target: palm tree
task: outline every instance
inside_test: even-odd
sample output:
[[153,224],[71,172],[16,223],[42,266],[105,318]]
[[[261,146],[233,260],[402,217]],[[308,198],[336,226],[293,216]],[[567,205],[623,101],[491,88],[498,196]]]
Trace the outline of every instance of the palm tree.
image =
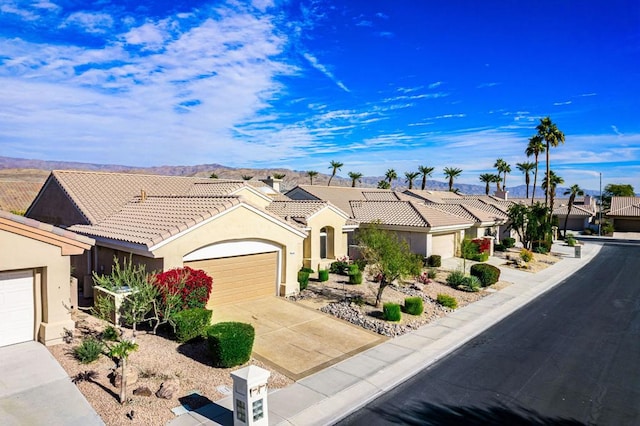
[[209,177],[211,179],[218,179],[218,175],[214,172],[212,172]]
[[385,174],[385,178],[386,180],[390,185],[391,186],[393,180],[397,179],[398,177],[396,171],[393,169],[388,169]]
[[520,171],[524,173],[525,177],[526,189],[526,198],[528,199],[529,194],[530,176],[530,172],[534,169],[536,165],[533,163],[529,162],[526,162],[522,163],[517,163],[516,166]]
[[421,174],[418,172],[405,172],[406,182],[409,184],[408,189],[413,189],[413,181]]
[[459,176],[462,172],[462,170],[458,168],[446,167],[443,169],[445,177],[448,177],[449,181],[449,191],[453,193],[453,188],[454,178]]
[[503,186],[501,190],[500,186],[500,181],[497,182],[498,191],[505,190],[506,192],[506,175],[511,172],[511,169],[509,164],[501,158],[499,158],[494,165],[496,168],[498,172],[498,178],[500,179],[501,172],[504,176],[501,181],[503,182]]
[[490,188],[490,183],[498,183],[500,179],[496,174],[489,173],[485,173],[480,175],[480,181],[486,184],[485,190],[485,194],[489,196]]
[[545,174],[545,180],[542,185],[542,187],[546,192],[549,196],[548,200],[549,202],[549,213],[551,217],[553,214],[554,202],[556,191],[557,186],[564,183],[564,179],[553,172],[554,171],[550,169],[549,174]]
[[310,179],[310,185],[313,185],[313,178],[317,176],[318,174],[318,172],[316,171],[307,171],[306,173],[307,175]]
[[273,173],[273,178],[276,179],[284,179],[286,175],[287,174],[279,173]]
[[390,189],[391,187],[390,183],[386,180],[380,180],[377,185],[377,188],[380,189]]
[[561,143],[565,142],[565,134],[557,128],[556,124],[551,121],[550,117],[546,117],[540,120],[540,124],[536,128],[539,136],[545,141],[546,155],[546,176],[545,174],[546,182],[545,205],[548,206],[550,192],[549,192],[552,187],[549,181],[551,177],[550,168],[550,147],[556,147]]
[[525,150],[525,154],[529,157],[533,155],[535,159],[535,166],[534,181],[532,193],[532,206],[534,203],[536,186],[537,182],[538,170],[539,158],[539,154],[544,153],[546,149],[543,138],[539,135],[535,135],[529,139],[529,144]]
[[246,181],[250,180],[254,177],[250,175],[242,175],[241,178]]
[[564,224],[563,234],[565,239],[567,235],[567,224],[571,210],[575,201],[576,196],[584,196],[584,192],[576,183],[569,188],[564,191],[563,195],[569,195],[568,211],[567,212]]
[[426,187],[427,177],[431,177],[432,174],[435,169],[434,167],[420,166],[418,168],[419,172],[422,176],[422,180],[421,189],[425,190]]
[[360,181],[360,180],[363,176],[363,174],[358,172],[349,172],[348,175],[351,178],[352,182],[352,187],[356,187],[356,181]]
[[332,170],[332,174],[328,182],[328,185],[326,186],[330,186],[332,180],[338,170],[341,170],[341,168],[343,165],[343,163],[336,161],[331,161],[330,164],[329,168],[333,169]]

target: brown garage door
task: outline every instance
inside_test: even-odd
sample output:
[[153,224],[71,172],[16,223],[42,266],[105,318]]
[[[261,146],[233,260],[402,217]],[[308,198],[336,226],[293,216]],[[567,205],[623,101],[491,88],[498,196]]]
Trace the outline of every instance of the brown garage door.
[[614,225],[615,231],[620,232],[640,232],[640,220],[626,219],[614,219]]
[[208,308],[266,296],[272,296],[277,294],[277,252],[255,254],[185,262],[184,265],[196,269],[202,269],[213,278],[213,286],[211,296],[207,304]]

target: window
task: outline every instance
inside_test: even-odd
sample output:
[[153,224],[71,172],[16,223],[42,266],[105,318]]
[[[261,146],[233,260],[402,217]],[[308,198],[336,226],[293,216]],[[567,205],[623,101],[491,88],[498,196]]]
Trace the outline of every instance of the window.
[[323,227],[320,231],[320,258],[322,259],[326,259],[327,257],[327,228]]
[[236,416],[239,421],[247,423],[246,422],[246,405],[244,401],[237,399],[236,400],[236,407],[237,413],[236,411]]
[[263,401],[261,398],[260,400],[254,401],[252,405],[253,411],[253,421],[261,420],[264,416],[263,407]]

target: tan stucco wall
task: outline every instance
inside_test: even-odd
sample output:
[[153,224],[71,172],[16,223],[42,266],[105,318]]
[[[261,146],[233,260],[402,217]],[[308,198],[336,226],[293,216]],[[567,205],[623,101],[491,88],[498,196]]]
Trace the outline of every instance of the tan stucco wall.
[[267,199],[257,194],[252,190],[248,188],[242,188],[233,194],[241,197],[245,201],[252,205],[257,206],[261,208],[265,208],[271,203],[271,199]]
[[246,207],[242,205],[218,217],[202,226],[192,230],[155,250],[153,255],[164,258],[164,270],[183,266],[183,257],[196,250],[216,243],[243,240],[256,240],[265,241],[280,246],[282,250],[281,279],[285,294],[291,294],[298,290],[297,272],[303,265],[303,243],[304,237],[296,234],[270,219],[263,217]]
[[35,309],[34,338],[47,345],[61,343],[64,329],[73,329],[74,325],[70,313],[65,307],[71,307],[70,266],[70,256],[62,256],[60,247],[49,244],[9,232],[0,230],[0,253],[11,253],[11,256],[0,256],[0,271],[21,270],[34,270],[35,299],[34,303]]
[[[348,251],[347,241],[347,237],[342,231],[346,222],[345,218],[329,208],[325,208],[308,219],[307,224],[310,229],[309,242],[309,251],[305,253],[305,266],[312,267],[315,271],[319,268],[326,268],[337,258],[347,255]],[[320,256],[320,230],[324,227],[333,228],[333,235],[332,246],[327,249],[327,258],[323,260]],[[331,238],[327,240],[331,243]]]

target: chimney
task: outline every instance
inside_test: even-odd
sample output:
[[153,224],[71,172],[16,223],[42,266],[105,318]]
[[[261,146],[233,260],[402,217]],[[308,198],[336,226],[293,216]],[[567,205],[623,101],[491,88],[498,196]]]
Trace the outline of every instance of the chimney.
[[494,192],[494,196],[503,200],[508,200],[508,191],[504,190],[497,190]]
[[276,192],[280,192],[281,189],[280,186],[282,179],[278,179],[274,178],[271,176],[267,176],[267,178],[265,179],[261,179],[262,182],[268,185],[273,188]]
[[147,197],[146,191],[145,190],[141,190],[141,194],[140,198],[141,202],[145,202]]

